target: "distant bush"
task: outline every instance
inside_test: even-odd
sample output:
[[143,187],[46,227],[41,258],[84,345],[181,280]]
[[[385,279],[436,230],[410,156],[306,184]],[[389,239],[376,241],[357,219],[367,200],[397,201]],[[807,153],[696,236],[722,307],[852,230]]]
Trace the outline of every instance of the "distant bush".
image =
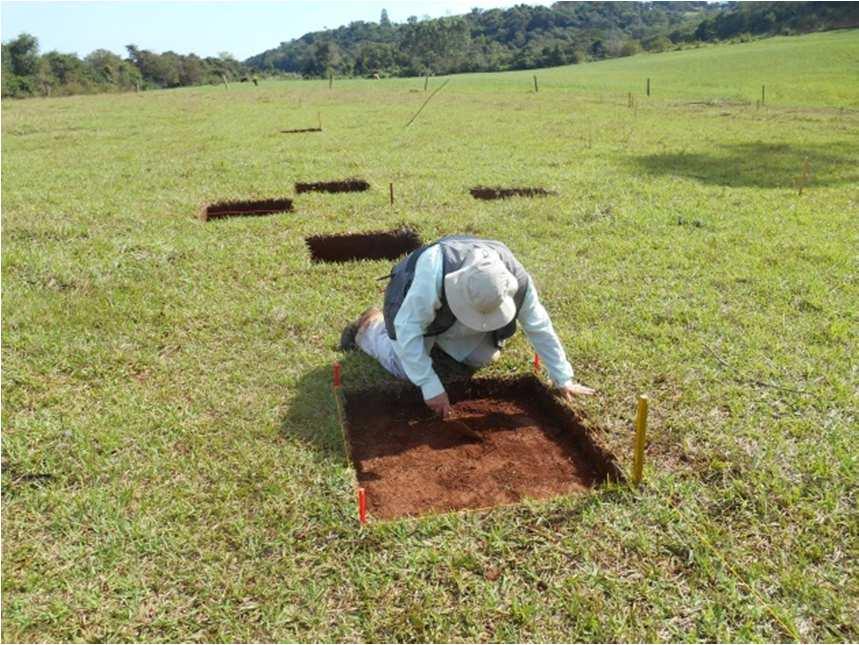
[[674,44],[670,38],[664,35],[660,35],[645,39],[642,43],[642,47],[647,51],[654,53],[666,51],[672,48]]
[[631,56],[640,52],[641,50],[641,44],[636,40],[631,39],[624,42],[620,49],[619,55],[622,57]]

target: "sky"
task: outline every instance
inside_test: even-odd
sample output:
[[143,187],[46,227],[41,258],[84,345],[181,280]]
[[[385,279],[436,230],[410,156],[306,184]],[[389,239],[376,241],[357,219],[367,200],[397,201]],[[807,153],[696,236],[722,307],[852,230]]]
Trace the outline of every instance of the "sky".
[[[436,17],[467,13],[473,7],[487,8],[512,6],[517,2],[469,0],[452,0],[348,1],[344,0],[220,1],[153,2],[106,0],[76,2],[0,1],[0,29],[4,43],[24,31],[38,37],[41,53],[55,50],[65,53],[75,53],[82,57],[100,47],[125,56],[125,45],[130,44],[157,52],[169,50],[184,54],[195,53],[201,56],[214,56],[225,50],[241,60],[311,31],[337,27],[358,20],[378,22],[382,9],[386,7],[390,20],[399,23],[413,15]],[[529,0],[527,4],[550,4]]]

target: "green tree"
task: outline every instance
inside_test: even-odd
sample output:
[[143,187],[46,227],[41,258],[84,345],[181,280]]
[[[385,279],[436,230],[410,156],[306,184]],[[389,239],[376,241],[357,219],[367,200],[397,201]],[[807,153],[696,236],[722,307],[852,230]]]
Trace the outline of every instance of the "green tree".
[[7,43],[7,48],[10,59],[10,65],[13,72],[16,76],[22,77],[33,76],[37,73],[39,64],[38,41],[36,37],[26,33],[22,33],[17,37]]
[[118,84],[119,70],[123,63],[122,59],[114,53],[104,49],[97,49],[85,57],[84,62],[90,69],[90,73],[94,79],[101,83],[114,84]]
[[43,59],[47,64],[50,75],[58,85],[75,85],[76,89],[80,89],[80,85],[86,83],[86,69],[84,64],[75,54],[65,54],[55,51],[51,51],[44,55]]

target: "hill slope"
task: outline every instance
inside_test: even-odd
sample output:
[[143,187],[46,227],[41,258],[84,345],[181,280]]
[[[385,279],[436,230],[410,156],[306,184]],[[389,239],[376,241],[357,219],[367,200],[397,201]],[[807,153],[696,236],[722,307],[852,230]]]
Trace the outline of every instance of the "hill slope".
[[703,100],[724,100],[754,105],[761,96],[761,86],[766,85],[766,102],[772,105],[825,106],[836,108],[858,108],[859,101],[859,30],[844,30],[835,32],[771,38],[747,43],[712,45],[655,55],[643,54],[631,57],[549,69],[509,72],[501,74],[479,74],[460,77],[465,89],[475,82],[530,87],[534,74],[538,76],[541,90],[554,88],[625,97],[629,91],[640,98],[645,92],[647,78],[651,78],[652,98]]

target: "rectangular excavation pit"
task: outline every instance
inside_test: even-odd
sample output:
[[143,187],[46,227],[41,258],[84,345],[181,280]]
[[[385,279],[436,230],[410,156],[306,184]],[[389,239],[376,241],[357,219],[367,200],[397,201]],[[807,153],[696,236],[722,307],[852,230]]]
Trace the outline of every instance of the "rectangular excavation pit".
[[363,233],[308,237],[305,241],[310,251],[312,262],[345,262],[361,260],[394,260],[422,246],[421,238],[414,230],[404,229]]
[[368,190],[370,186],[368,182],[362,179],[356,178],[343,179],[345,180],[333,181],[305,183],[295,183],[295,193],[318,192],[334,193],[347,192],[362,192]]
[[609,481],[624,481],[624,476],[613,458],[582,419],[555,397],[540,380],[531,375],[514,379],[479,379],[446,384],[452,404],[452,418],[444,421],[434,416],[424,403],[418,390],[406,385],[385,389],[344,390],[344,429],[350,455],[360,484],[366,491],[368,513],[378,520],[468,509],[479,509],[515,503],[525,498],[542,499],[586,491]]
[[322,127],[317,127],[315,128],[309,128],[289,129],[281,130],[280,133],[285,134],[308,133],[318,132],[322,132]]
[[204,205],[199,212],[199,218],[203,221],[232,217],[251,216],[261,216],[284,212],[290,212],[294,209],[292,200],[287,198],[276,198],[276,199],[241,201],[225,201]]
[[552,191],[539,187],[509,187],[511,188],[497,187],[478,186],[470,189],[470,193],[475,199],[487,200],[506,199],[512,197],[540,197],[557,195],[556,191]]

